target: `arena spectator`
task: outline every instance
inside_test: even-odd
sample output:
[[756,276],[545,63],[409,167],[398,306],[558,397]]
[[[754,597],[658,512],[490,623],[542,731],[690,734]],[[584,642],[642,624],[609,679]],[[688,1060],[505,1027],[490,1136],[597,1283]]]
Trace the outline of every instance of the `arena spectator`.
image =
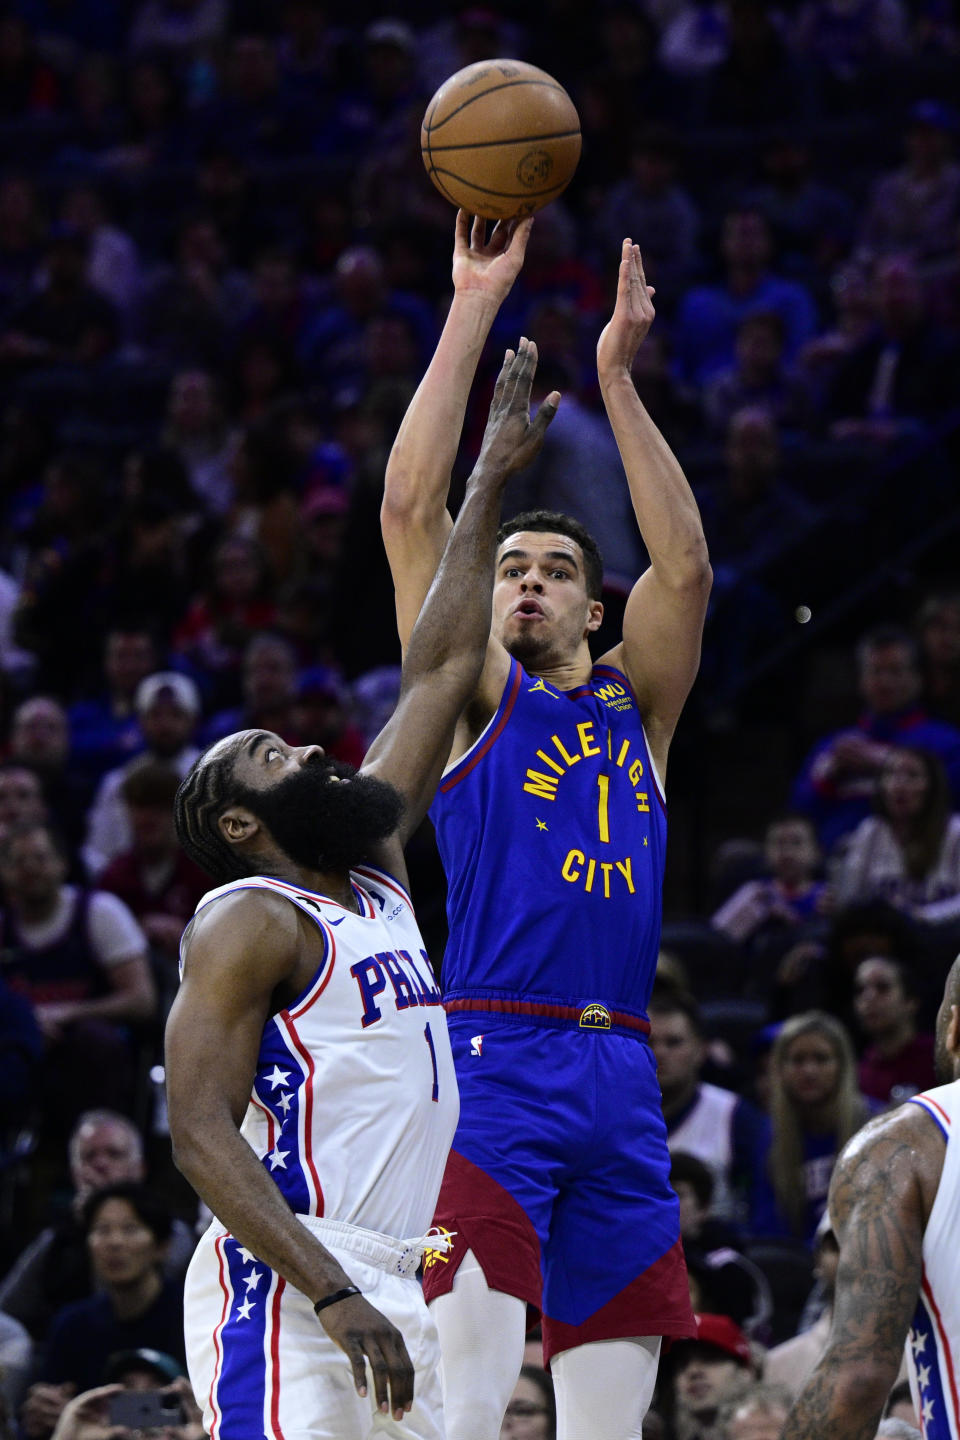
[[49,813],[39,777],[27,766],[12,760],[0,766],[0,842],[13,832],[25,825],[46,823]]
[[855,725],[838,731],[819,741],[805,760],[793,788],[791,804],[813,818],[826,851],[869,815],[879,776],[893,747],[908,745],[932,751],[943,760],[954,802],[960,804],[960,731],[928,716],[920,703],[922,683],[916,646],[909,632],[894,625],[880,625],[864,634],[856,648],[858,690],[864,708]]
[[213,53],[214,47],[224,38],[229,12],[226,0],[143,0],[134,13],[128,44],[132,52],[166,53],[178,59]]
[[711,1169],[693,1155],[675,1149],[671,1155],[671,1184],[676,1192],[680,1207],[680,1226],[694,1311],[722,1314],[734,1320],[749,1336],[758,1332],[770,1320],[773,1303],[769,1287],[761,1271],[737,1249],[737,1233],[732,1226],[711,1216],[714,1184]]
[[951,796],[941,758],[930,751],[911,746],[896,747],[886,759],[878,776],[874,799],[875,814],[863,820],[851,836],[837,878],[837,900],[842,906],[880,898],[902,909],[915,918],[936,925],[955,925],[960,919],[960,816],[950,814]]
[[720,243],[725,276],[720,284],[696,287],[688,291],[680,306],[675,327],[675,340],[680,373],[689,382],[702,384],[733,361],[737,324],[747,315],[758,311],[778,314],[783,322],[786,360],[793,361],[801,346],[815,334],[816,311],[809,293],[795,281],[780,278],[771,271],[772,244],[768,225],[760,211],[737,208],[726,213]]
[[132,834],[122,791],[124,783],[140,764],[154,762],[167,767],[183,779],[201,751],[191,742],[200,720],[201,703],[197,687],[189,677],[173,671],[159,671],[145,678],[137,688],[134,704],[144,747],[135,757],[105,775],[101,781],[89,814],[83,858],[88,874],[95,879],[114,858],[130,846]]
[[233,534],[221,540],[211,556],[210,578],[203,591],[192,600],[174,636],[174,648],[197,673],[203,674],[211,685],[214,706],[237,697],[242,650],[251,632],[270,628],[277,616],[264,554],[256,543],[243,535]]
[[[700,221],[697,208],[688,193],[677,181],[679,143],[675,135],[662,127],[651,126],[636,135],[630,147],[628,177],[612,187],[595,222],[594,241],[597,252],[604,253],[611,233],[642,237],[645,274],[657,289],[659,305],[676,298],[678,287],[695,272]],[[544,345],[545,356],[552,352]]]
[[756,1378],[750,1343],[740,1328],[726,1316],[702,1312],[695,1316],[697,1330],[696,1339],[676,1341],[661,1366],[666,1373],[663,1381],[669,1394],[673,1434],[677,1440],[721,1440],[716,1420],[722,1404],[751,1390]]
[[785,270],[794,273],[827,274],[847,251],[854,230],[855,210],[841,189],[827,184],[816,176],[810,145],[792,128],[774,136],[764,149],[762,157],[763,180],[748,196],[768,222]]
[[879,261],[875,275],[876,323],[870,334],[839,364],[824,400],[834,438],[888,443],[916,432],[950,409],[960,371],[960,349],[955,339],[940,329],[927,315],[922,288],[914,262],[906,256],[891,256]]
[[42,1440],[51,1434],[65,1404],[76,1392],[90,1389],[102,1380],[111,1356],[119,1352],[147,1348],[169,1354],[183,1364],[182,1283],[164,1277],[163,1264],[172,1229],[171,1213],[149,1188],[135,1182],[121,1181],[97,1189],[83,1205],[82,1220],[92,1269],[100,1288],[92,1297],[69,1304],[56,1313],[51,1324],[46,1351],[37,1380],[28,1393],[20,1416],[28,1440]]
[[248,303],[249,287],[246,277],[233,267],[216,220],[202,212],[184,217],[179,226],[172,263],[161,265],[146,282],[139,314],[138,336],[158,359],[193,374],[208,367],[222,367],[228,354],[228,338],[237,315],[243,313]]
[[757,312],[745,317],[738,325],[735,346],[735,364],[717,373],[704,389],[704,410],[711,428],[724,434],[733,416],[743,408],[756,408],[767,411],[782,429],[798,432],[809,428],[813,418],[810,391],[802,375],[784,366],[784,329],[781,317],[774,313]]
[[349,695],[341,676],[330,667],[317,666],[306,669],[299,677],[297,702],[293,714],[293,723],[307,743],[320,744],[328,755],[359,767],[366,752],[366,743],[362,733],[353,721]]
[[40,782],[47,815],[56,816],[56,824],[72,850],[78,848],[82,840],[86,815],[92,796],[92,786],[71,764],[71,734],[67,711],[59,701],[50,696],[34,695],[17,706],[11,719],[10,742],[10,760],[32,771]]
[[[83,1209],[92,1194],[102,1187],[122,1182],[145,1182],[146,1169],[142,1136],[131,1120],[111,1109],[94,1109],[79,1115],[69,1138],[67,1150],[72,1193],[67,1203],[21,1252],[0,1284],[0,1309],[21,1321],[36,1341],[43,1341],[54,1314],[62,1307],[93,1295],[94,1285],[83,1222]],[[195,1235],[179,1217],[172,1222],[171,1240],[164,1261],[164,1273],[179,1280],[183,1277],[195,1244]]]
[[242,729],[263,729],[279,735],[290,744],[301,743],[295,721],[298,679],[296,657],[292,646],[284,639],[267,631],[253,636],[244,651],[243,666],[243,703],[241,708],[222,711],[212,717],[202,731],[201,746],[209,745],[223,736]]
[[0,363],[7,378],[37,365],[94,366],[109,354],[117,341],[118,318],[113,305],[87,282],[88,239],[75,227],[61,225],[52,229],[44,258],[46,286],[12,312],[0,337]]
[[874,1112],[857,1088],[854,1056],[848,1033],[836,1019],[824,1013],[810,1012],[790,1017],[780,1029],[773,1046],[770,1078],[772,1137],[760,1183],[755,1228],[757,1234],[795,1236],[812,1245],[826,1202],[833,1166],[845,1143]]
[[220,516],[230,508],[233,492],[231,461],[238,440],[227,423],[218,387],[210,374],[202,370],[186,370],[177,374],[172,382],[168,404],[165,442],[184,464],[194,493],[207,512]]
[[62,222],[86,239],[86,280],[89,285],[113,304],[120,316],[127,317],[138,300],[141,284],[141,275],[137,247],[131,236],[120,227],[110,222],[103,194],[91,184],[75,185],[65,196],[60,213]]
[[135,708],[135,696],[139,685],[148,675],[157,670],[157,647],[151,631],[136,624],[118,624],[111,627],[105,638],[103,661],[104,690],[99,696],[74,702],[68,711],[71,729],[73,759],[85,774],[95,780],[109,769],[125,762],[142,746],[142,737]]
[[862,246],[874,256],[906,255],[921,263],[943,257],[953,250],[960,213],[960,166],[952,158],[952,136],[957,128],[957,119],[943,103],[933,100],[915,102],[910,111],[904,135],[906,162],[901,168],[875,181],[860,238]]
[[815,830],[806,816],[785,814],[771,821],[766,830],[764,845],[765,878],[745,881],[712,916],[711,924],[739,944],[747,944],[770,929],[789,932],[825,913],[829,900],[826,884],[819,876],[822,858]]
[[651,1026],[650,1041],[656,1060],[670,1152],[684,1151],[708,1164],[714,1179],[713,1216],[729,1221],[744,1222],[751,1212],[758,1161],[768,1142],[767,1125],[759,1110],[735,1093],[701,1081],[700,1073],[706,1058],[705,1034],[699,1008],[690,995],[662,993],[652,999],[649,1008]]
[[960,723],[960,591],[944,591],[929,595],[921,606],[916,625],[923,677],[923,702],[930,715],[957,727]]
[[[0,966],[0,1168],[13,1163],[12,1149],[16,1144],[16,1137],[25,1127],[24,1123],[32,1114],[33,1098],[37,1089],[39,1070],[43,1055],[43,1038],[32,1007],[24,997],[13,992],[7,985]],[[0,1313],[5,1309],[0,1298]],[[4,1361],[0,1356],[0,1373]]]
[[905,965],[888,957],[877,956],[864,959],[857,968],[854,980],[854,1009],[859,1027],[868,1043],[859,1064],[858,1080],[861,1093],[885,1106],[892,1106],[936,1084],[934,1061],[934,1036],[930,1033],[918,1033],[918,1015],[921,998],[915,977]]
[[538,1366],[524,1364],[505,1412],[500,1432],[500,1440],[555,1440],[556,1428],[556,1410],[552,1384],[549,1374]]
[[831,1327],[839,1248],[826,1211],[817,1228],[813,1246],[814,1269],[821,1308],[818,1316],[810,1326],[793,1337],[770,1349],[765,1357],[763,1374],[765,1381],[785,1388],[792,1398],[798,1395],[825,1351]]
[[133,1057],[125,1025],[145,1022],[155,1014],[156,997],[148,963],[146,939],[130,912],[115,896],[66,884],[67,861],[49,828],[32,823],[7,835],[0,849],[0,877],[5,895],[0,921],[4,957],[3,976],[10,988],[31,1002],[47,1043],[39,1100],[45,1131],[54,1134],[68,1126],[80,1111],[104,1103],[133,1104]]
[[209,889],[209,881],[178,846],[173,823],[173,801],[182,777],[175,770],[156,762],[146,761],[129,770],[118,792],[125,810],[131,843],[117,854],[99,877],[99,887],[118,896],[135,916],[154,950],[167,960],[165,994],[160,995],[162,1014],[176,987],[180,938],[202,895]]

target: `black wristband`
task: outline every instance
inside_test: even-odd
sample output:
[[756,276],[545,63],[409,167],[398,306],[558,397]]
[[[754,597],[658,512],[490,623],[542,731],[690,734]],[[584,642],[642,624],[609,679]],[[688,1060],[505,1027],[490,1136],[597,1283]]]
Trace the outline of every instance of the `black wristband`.
[[362,1293],[358,1287],[351,1285],[340,1289],[314,1303],[314,1311],[317,1315],[322,1310],[351,1296],[358,1295]]

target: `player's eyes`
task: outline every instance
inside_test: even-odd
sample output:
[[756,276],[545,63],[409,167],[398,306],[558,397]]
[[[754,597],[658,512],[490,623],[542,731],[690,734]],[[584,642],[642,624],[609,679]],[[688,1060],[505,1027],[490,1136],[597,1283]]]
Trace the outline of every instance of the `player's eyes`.
[[265,762],[269,764],[273,758],[278,757],[280,753],[276,747],[270,747],[265,753]]
[[568,578],[568,572],[559,569],[552,572],[552,578],[557,578],[564,579]]

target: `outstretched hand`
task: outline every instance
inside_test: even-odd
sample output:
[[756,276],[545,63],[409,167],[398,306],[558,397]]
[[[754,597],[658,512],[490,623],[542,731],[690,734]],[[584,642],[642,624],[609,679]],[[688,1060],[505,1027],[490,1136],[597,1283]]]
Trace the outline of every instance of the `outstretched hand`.
[[636,353],[649,330],[655,316],[652,300],[655,290],[646,283],[639,247],[628,238],[623,241],[615,305],[613,315],[599,337],[597,348],[597,363],[599,373],[631,369]]
[[508,294],[522,266],[534,218],[496,222],[490,236],[486,237],[486,221],[480,217],[471,217],[462,209],[457,212],[453,269],[454,288],[459,295],[473,293],[487,296],[499,306]]
[[496,383],[476,469],[488,469],[503,479],[528,465],[539,452],[548,427],[557,412],[561,398],[559,392],[553,391],[543,400],[534,419],[530,419],[530,398],[538,357],[536,343],[523,337],[516,352],[508,349]]

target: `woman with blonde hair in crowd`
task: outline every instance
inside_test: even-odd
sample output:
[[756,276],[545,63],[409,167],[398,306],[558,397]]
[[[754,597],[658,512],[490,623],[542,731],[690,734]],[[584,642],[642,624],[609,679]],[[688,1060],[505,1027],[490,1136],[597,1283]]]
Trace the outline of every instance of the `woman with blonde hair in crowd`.
[[813,1010],[785,1020],[773,1045],[770,1069],[770,1097],[771,1139],[760,1179],[756,1227],[758,1233],[798,1237],[811,1245],[826,1204],[831,1173],[837,1157],[847,1141],[878,1109],[859,1092],[853,1047],[845,1027],[831,1015]]
[[954,924],[960,921],[960,816],[951,813],[951,794],[943,764],[938,756],[920,748],[898,747],[892,750],[881,772],[877,788],[874,815],[864,819],[853,833],[837,879],[838,900],[841,905],[882,898],[915,918],[931,924]]

